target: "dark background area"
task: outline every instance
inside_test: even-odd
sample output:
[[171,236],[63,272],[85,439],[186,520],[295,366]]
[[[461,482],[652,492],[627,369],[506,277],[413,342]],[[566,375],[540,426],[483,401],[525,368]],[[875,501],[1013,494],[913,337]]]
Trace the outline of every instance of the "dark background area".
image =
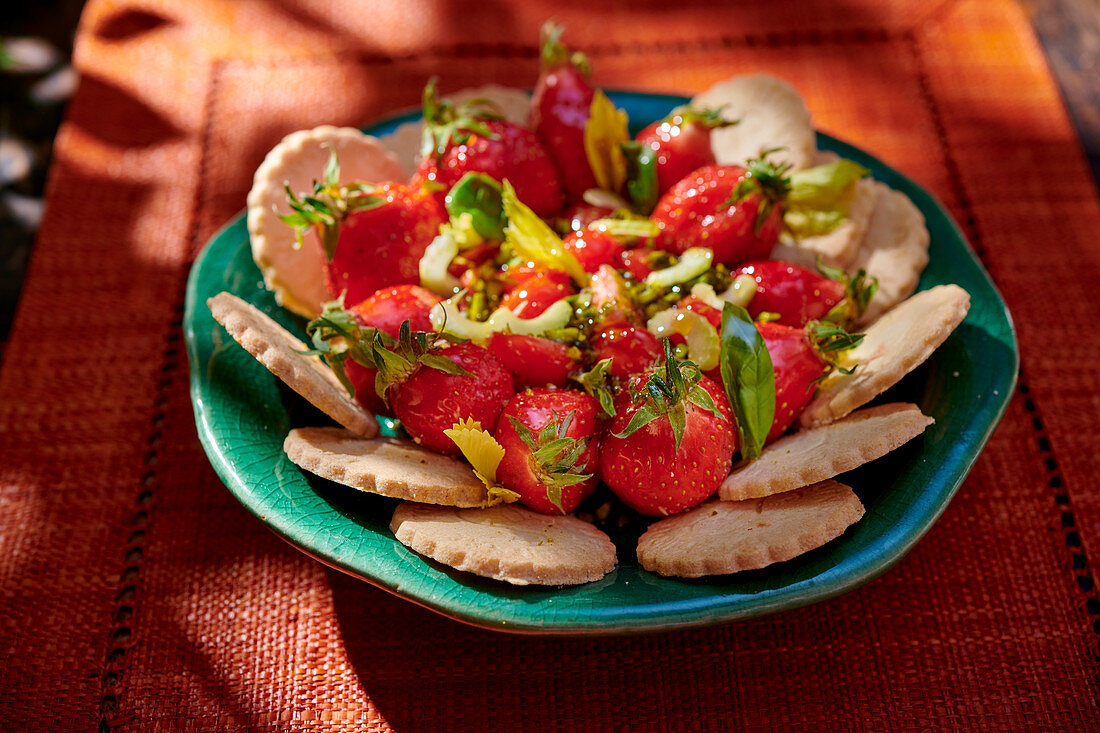
[[[72,42],[84,0],[36,0],[5,4],[0,38],[4,40],[29,37],[44,40],[57,51],[57,61],[47,69],[27,72],[0,67],[0,144],[16,143],[32,154],[29,173],[13,181],[0,181],[0,358],[14,314],[36,231],[35,223],[13,211],[17,205],[25,212],[43,198],[53,140],[64,114],[64,101],[39,102],[32,99],[35,86],[64,68],[72,54]],[[1095,178],[1100,179],[1100,66],[1100,0],[1021,0],[1028,11],[1061,88]]]

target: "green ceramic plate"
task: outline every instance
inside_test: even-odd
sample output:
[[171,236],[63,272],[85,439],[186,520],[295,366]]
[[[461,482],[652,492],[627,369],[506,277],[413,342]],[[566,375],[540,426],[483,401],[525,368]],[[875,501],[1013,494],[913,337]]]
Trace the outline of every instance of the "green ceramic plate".
[[[306,476],[282,453],[282,441],[292,425],[327,424],[329,420],[286,390],[230,338],[212,318],[204,302],[225,289],[249,301],[299,335],[303,324],[276,306],[251,258],[243,213],[212,238],[194,266],[187,288],[185,325],[191,372],[191,391],[198,433],[214,468],[239,501],[285,540],[325,563],[451,618],[491,629],[542,634],[604,634],[685,628],[746,618],[806,605],[844,593],[884,572],[921,538],[948,504],[998,422],[1013,391],[1019,363],[1015,335],[1004,303],[949,216],[927,191],[874,158],[838,140],[820,134],[819,145],[863,164],[880,180],[908,194],[925,215],[931,234],[931,261],[920,281],[921,289],[953,281],[969,291],[973,303],[967,319],[927,363],[891,391],[888,398],[912,400],[937,421],[921,438],[883,460],[846,475],[867,508],[866,516],[839,539],[800,558],[762,570],[698,580],[666,579],[642,570],[634,560],[636,533],[617,535],[620,567],[599,582],[568,588],[518,588],[455,571],[414,554],[395,541],[387,527],[395,502]],[[636,130],[686,100],[678,97],[618,92],[611,98],[629,113]],[[382,135],[413,116],[407,115],[370,127],[369,132]]]

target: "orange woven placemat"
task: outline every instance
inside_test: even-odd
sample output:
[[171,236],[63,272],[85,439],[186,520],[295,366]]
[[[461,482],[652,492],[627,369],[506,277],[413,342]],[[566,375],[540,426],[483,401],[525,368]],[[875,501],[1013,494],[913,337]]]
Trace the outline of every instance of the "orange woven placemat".
[[[530,730],[931,729],[1100,729],[1096,705],[1100,608],[1089,563],[1098,539],[1100,341],[1091,325],[1091,299],[1100,287],[1100,208],[1075,137],[1025,18],[1011,1],[820,1],[715,8],[712,2],[551,3],[323,2],[92,0],[78,34],[77,61],[84,77],[58,141],[45,219],[0,377],[0,620],[0,726],[6,729],[199,730]],[[569,25],[570,40],[592,56],[598,82],[609,87],[690,92],[731,74],[762,70],[787,78],[804,94],[820,128],[856,143],[924,183],[950,207],[1002,290],[1018,324],[1024,374],[1007,416],[947,512],[917,548],[884,577],[842,598],[778,616],[698,631],[620,639],[521,639],[464,627],[327,569],[286,546],[235,503],[208,466],[194,433],[181,340],[183,282],[206,238],[242,208],[252,172],[270,146],[290,130],[323,123],[359,124],[397,107],[414,105],[426,77],[439,73],[448,89],[491,81],[529,86],[536,75],[536,28],[551,14]]]

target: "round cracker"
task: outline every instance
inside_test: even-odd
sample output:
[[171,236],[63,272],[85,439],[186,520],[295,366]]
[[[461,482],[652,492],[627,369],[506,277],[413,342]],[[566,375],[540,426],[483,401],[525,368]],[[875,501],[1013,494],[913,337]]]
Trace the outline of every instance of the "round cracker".
[[881,457],[921,434],[935,420],[922,414],[916,405],[905,403],[891,403],[854,412],[837,422],[788,435],[765,447],[758,459],[732,472],[719,487],[719,499],[730,501],[758,498],[795,489],[828,479]]
[[918,283],[920,274],[928,262],[929,235],[923,215],[907,196],[881,183],[875,182],[880,191],[869,225],[849,270],[855,271],[862,268],[878,280],[878,289],[861,318],[859,323],[872,323],[888,310],[912,294]]
[[860,251],[861,244],[864,240],[877,205],[881,185],[868,178],[862,178],[855,183],[848,205],[847,217],[828,233],[796,239],[785,234],[772,251],[771,257],[815,271],[819,259],[826,265],[847,270],[859,269],[853,263]]
[[268,316],[243,300],[227,292],[222,292],[206,301],[213,316],[239,344],[277,377],[305,399],[353,433],[371,438],[378,434],[378,424],[374,417],[350,397],[328,366],[317,357],[303,353],[309,348]]
[[833,422],[876,397],[926,360],[964,319],[970,304],[970,295],[956,284],[938,286],[914,295],[884,315],[867,329],[863,341],[848,353],[845,360],[857,366],[850,375],[835,371],[822,381],[814,398],[800,416],[799,421],[804,428]]
[[343,429],[330,427],[311,427],[291,430],[284,443],[284,449],[291,461],[302,468],[323,478],[367,492],[416,502],[463,507],[480,507],[488,504],[487,489],[467,463],[434,452],[411,441],[385,437],[365,439]]
[[295,193],[312,192],[314,181],[321,179],[332,150],[336,151],[340,165],[341,182],[378,182],[404,180],[406,176],[400,162],[377,139],[352,128],[342,128],[326,125],[290,134],[271,150],[257,170],[247,200],[247,222],[253,256],[263,275],[266,286],[273,291],[279,304],[300,315],[311,317],[321,312],[321,304],[332,298],[325,286],[322,249],[317,233],[311,230],[305,236],[304,246],[298,247],[294,230],[279,219],[279,215],[291,213],[285,189],[287,185]]
[[766,74],[737,76],[717,83],[691,100],[690,107],[697,109],[722,107],[722,118],[739,123],[728,127],[714,129],[711,134],[712,150],[718,163],[722,165],[743,165],[749,158],[759,158],[764,151],[782,148],[768,157],[772,161],[790,163],[795,170],[807,167],[814,158],[816,151],[816,138],[811,122],[811,116],[798,92],[786,82]]
[[396,509],[390,527],[399,541],[414,551],[457,569],[517,585],[568,585],[596,581],[615,568],[617,551],[607,535],[592,525],[572,516],[553,516],[540,514],[515,504],[499,505],[481,509],[461,509],[405,502]]
[[667,576],[690,577],[725,574],[762,568],[777,562],[783,562],[823,545],[843,534],[846,528],[863,516],[864,508],[852,490],[839,482],[829,480],[810,486],[763,498],[736,502],[710,501],[691,510],[656,522],[638,539],[638,558],[643,568]]
[[[526,124],[530,103],[530,97],[528,93],[520,89],[491,84],[478,87],[463,89],[446,96],[444,99],[458,105],[474,100],[488,100],[507,121],[522,125]],[[396,156],[407,176],[412,174],[419,165],[424,125],[422,119],[400,124],[393,132],[379,137],[379,141]]]

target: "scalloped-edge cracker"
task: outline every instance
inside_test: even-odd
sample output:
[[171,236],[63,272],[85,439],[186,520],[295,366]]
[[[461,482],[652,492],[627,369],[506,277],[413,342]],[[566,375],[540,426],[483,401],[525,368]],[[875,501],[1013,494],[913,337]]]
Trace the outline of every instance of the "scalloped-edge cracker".
[[862,178],[855,183],[848,205],[847,216],[831,231],[825,234],[796,239],[785,234],[771,252],[771,257],[815,271],[818,259],[826,265],[854,272],[860,266],[853,264],[860,252],[861,244],[864,240],[877,205],[881,185],[868,178]]
[[289,134],[269,152],[255,173],[252,187],[247,198],[247,222],[253,257],[264,277],[265,284],[274,294],[279,304],[300,315],[310,317],[320,313],[322,303],[331,299],[324,280],[324,256],[318,236],[312,229],[304,236],[304,246],[298,247],[294,230],[280,219],[278,215],[291,213],[285,189],[287,185],[296,194],[313,191],[313,182],[322,178],[331,150],[335,150],[339,160],[341,182],[380,182],[405,180],[406,176],[399,160],[375,138],[355,129],[325,125]]
[[692,99],[690,105],[694,109],[721,107],[723,119],[739,121],[735,125],[714,129],[711,134],[712,150],[718,163],[743,165],[749,158],[759,158],[764,151],[781,148],[769,156],[770,161],[790,163],[796,171],[808,166],[816,154],[816,138],[811,122],[811,115],[797,91],[785,81],[766,74],[754,74],[734,77],[717,83]]
[[354,433],[368,438],[377,435],[379,427],[376,419],[351,398],[332,372],[318,357],[303,353],[309,348],[268,316],[245,301],[227,292],[223,292],[207,300],[207,304],[213,316],[239,344],[284,383],[338,423]]
[[403,502],[395,511],[389,527],[399,541],[413,551],[454,568],[516,585],[573,585],[598,580],[615,568],[617,551],[607,535],[592,525],[574,517],[544,515],[513,504],[499,505],[481,509],[464,509]]
[[828,479],[884,456],[922,433],[935,420],[922,414],[916,405],[905,403],[890,403],[857,411],[836,422],[788,435],[765,447],[758,459],[732,472],[720,486],[718,495],[722,500],[735,501],[763,497],[792,490]]
[[878,289],[861,318],[859,323],[872,323],[888,310],[912,294],[918,283],[920,274],[928,262],[928,250],[930,238],[923,215],[906,195],[876,182],[880,192],[873,214],[850,270],[854,271],[862,268],[878,280]]
[[965,318],[970,302],[970,295],[956,284],[938,286],[911,296],[866,329],[864,340],[844,357],[846,362],[856,366],[851,374],[834,371],[822,381],[814,398],[799,417],[801,427],[812,427],[835,421],[866,403],[896,383],[927,359]]
[[665,576],[692,577],[727,574],[762,568],[778,562],[784,562],[832,541],[863,516],[864,508],[852,489],[832,479],[810,486],[762,498],[735,502],[725,501],[710,501],[686,512],[655,522],[639,539],[637,554],[641,567]]
[[[476,99],[484,99],[493,103],[506,120],[522,125],[526,125],[530,104],[530,97],[528,93],[520,89],[491,84],[483,86],[463,89],[445,96],[444,99],[457,105]],[[407,177],[412,175],[419,163],[423,129],[423,121],[418,119],[399,125],[393,132],[379,137],[380,142],[397,157]]]
[[323,478],[367,492],[416,502],[461,507],[481,507],[489,504],[485,486],[466,463],[434,452],[411,441],[385,437],[365,439],[340,428],[326,427],[292,429],[284,443],[284,449],[291,461],[302,468]]

